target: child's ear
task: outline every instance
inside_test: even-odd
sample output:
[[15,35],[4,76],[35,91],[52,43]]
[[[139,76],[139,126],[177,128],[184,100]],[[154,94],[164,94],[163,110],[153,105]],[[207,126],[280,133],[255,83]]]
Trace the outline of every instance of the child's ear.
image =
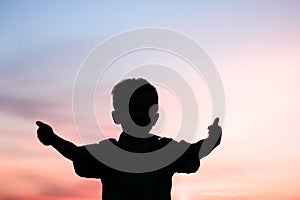
[[115,111],[112,111],[112,117],[115,123],[116,124],[120,124],[120,121],[119,116],[117,112],[118,111],[113,110]]
[[153,118],[151,120],[151,126],[154,126],[158,120],[159,116],[159,113],[155,113]]

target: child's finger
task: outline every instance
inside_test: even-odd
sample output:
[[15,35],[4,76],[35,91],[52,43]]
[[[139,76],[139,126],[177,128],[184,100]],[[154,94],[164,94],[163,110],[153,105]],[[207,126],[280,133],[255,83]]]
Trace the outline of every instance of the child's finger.
[[217,119],[216,117],[213,123],[214,126],[218,126],[219,120],[218,116]]
[[39,127],[46,125],[45,123],[44,125],[44,123],[40,121],[36,121],[36,125]]

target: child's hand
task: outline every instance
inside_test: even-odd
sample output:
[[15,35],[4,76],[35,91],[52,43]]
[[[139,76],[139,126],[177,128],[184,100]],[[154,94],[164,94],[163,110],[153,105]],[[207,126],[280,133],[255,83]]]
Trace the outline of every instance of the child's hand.
[[36,125],[39,127],[37,131],[37,136],[41,143],[42,143],[47,146],[52,144],[53,140],[55,135],[51,127],[48,125],[40,121],[38,121],[37,120]]
[[213,125],[209,126],[208,128],[209,132],[207,133],[211,134],[215,134],[213,135],[218,134],[219,136],[222,132],[222,128],[218,125],[219,121],[219,120],[218,116],[216,119],[215,117],[215,121],[214,119]]

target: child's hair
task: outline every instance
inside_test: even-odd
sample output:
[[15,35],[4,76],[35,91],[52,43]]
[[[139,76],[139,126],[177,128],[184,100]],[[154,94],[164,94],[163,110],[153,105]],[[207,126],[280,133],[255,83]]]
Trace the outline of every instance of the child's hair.
[[114,109],[118,110],[121,109],[128,109],[128,100],[133,105],[142,103],[144,99],[144,101],[153,102],[153,104],[158,104],[158,96],[156,88],[150,84],[147,80],[140,78],[137,79],[133,78],[131,79],[127,79],[123,80],[114,86],[114,87],[111,93],[112,93],[113,99],[113,105]]
[[[116,111],[123,112],[129,112],[132,119],[138,124],[145,124],[142,122],[138,123],[138,119],[134,120],[137,118],[141,118],[148,119],[149,117],[149,111],[152,106],[158,104],[158,96],[156,88],[152,85],[146,80],[141,78],[136,79],[126,79],[122,81],[115,85],[112,91],[113,101],[113,106]],[[141,112],[143,116],[141,116]]]

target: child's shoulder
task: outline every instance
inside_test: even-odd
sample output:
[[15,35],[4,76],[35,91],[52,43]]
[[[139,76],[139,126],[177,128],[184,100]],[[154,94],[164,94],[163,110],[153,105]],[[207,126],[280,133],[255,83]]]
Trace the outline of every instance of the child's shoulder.
[[116,144],[117,144],[117,140],[114,138],[110,138],[102,140],[97,144],[99,145],[103,145],[111,143]]

